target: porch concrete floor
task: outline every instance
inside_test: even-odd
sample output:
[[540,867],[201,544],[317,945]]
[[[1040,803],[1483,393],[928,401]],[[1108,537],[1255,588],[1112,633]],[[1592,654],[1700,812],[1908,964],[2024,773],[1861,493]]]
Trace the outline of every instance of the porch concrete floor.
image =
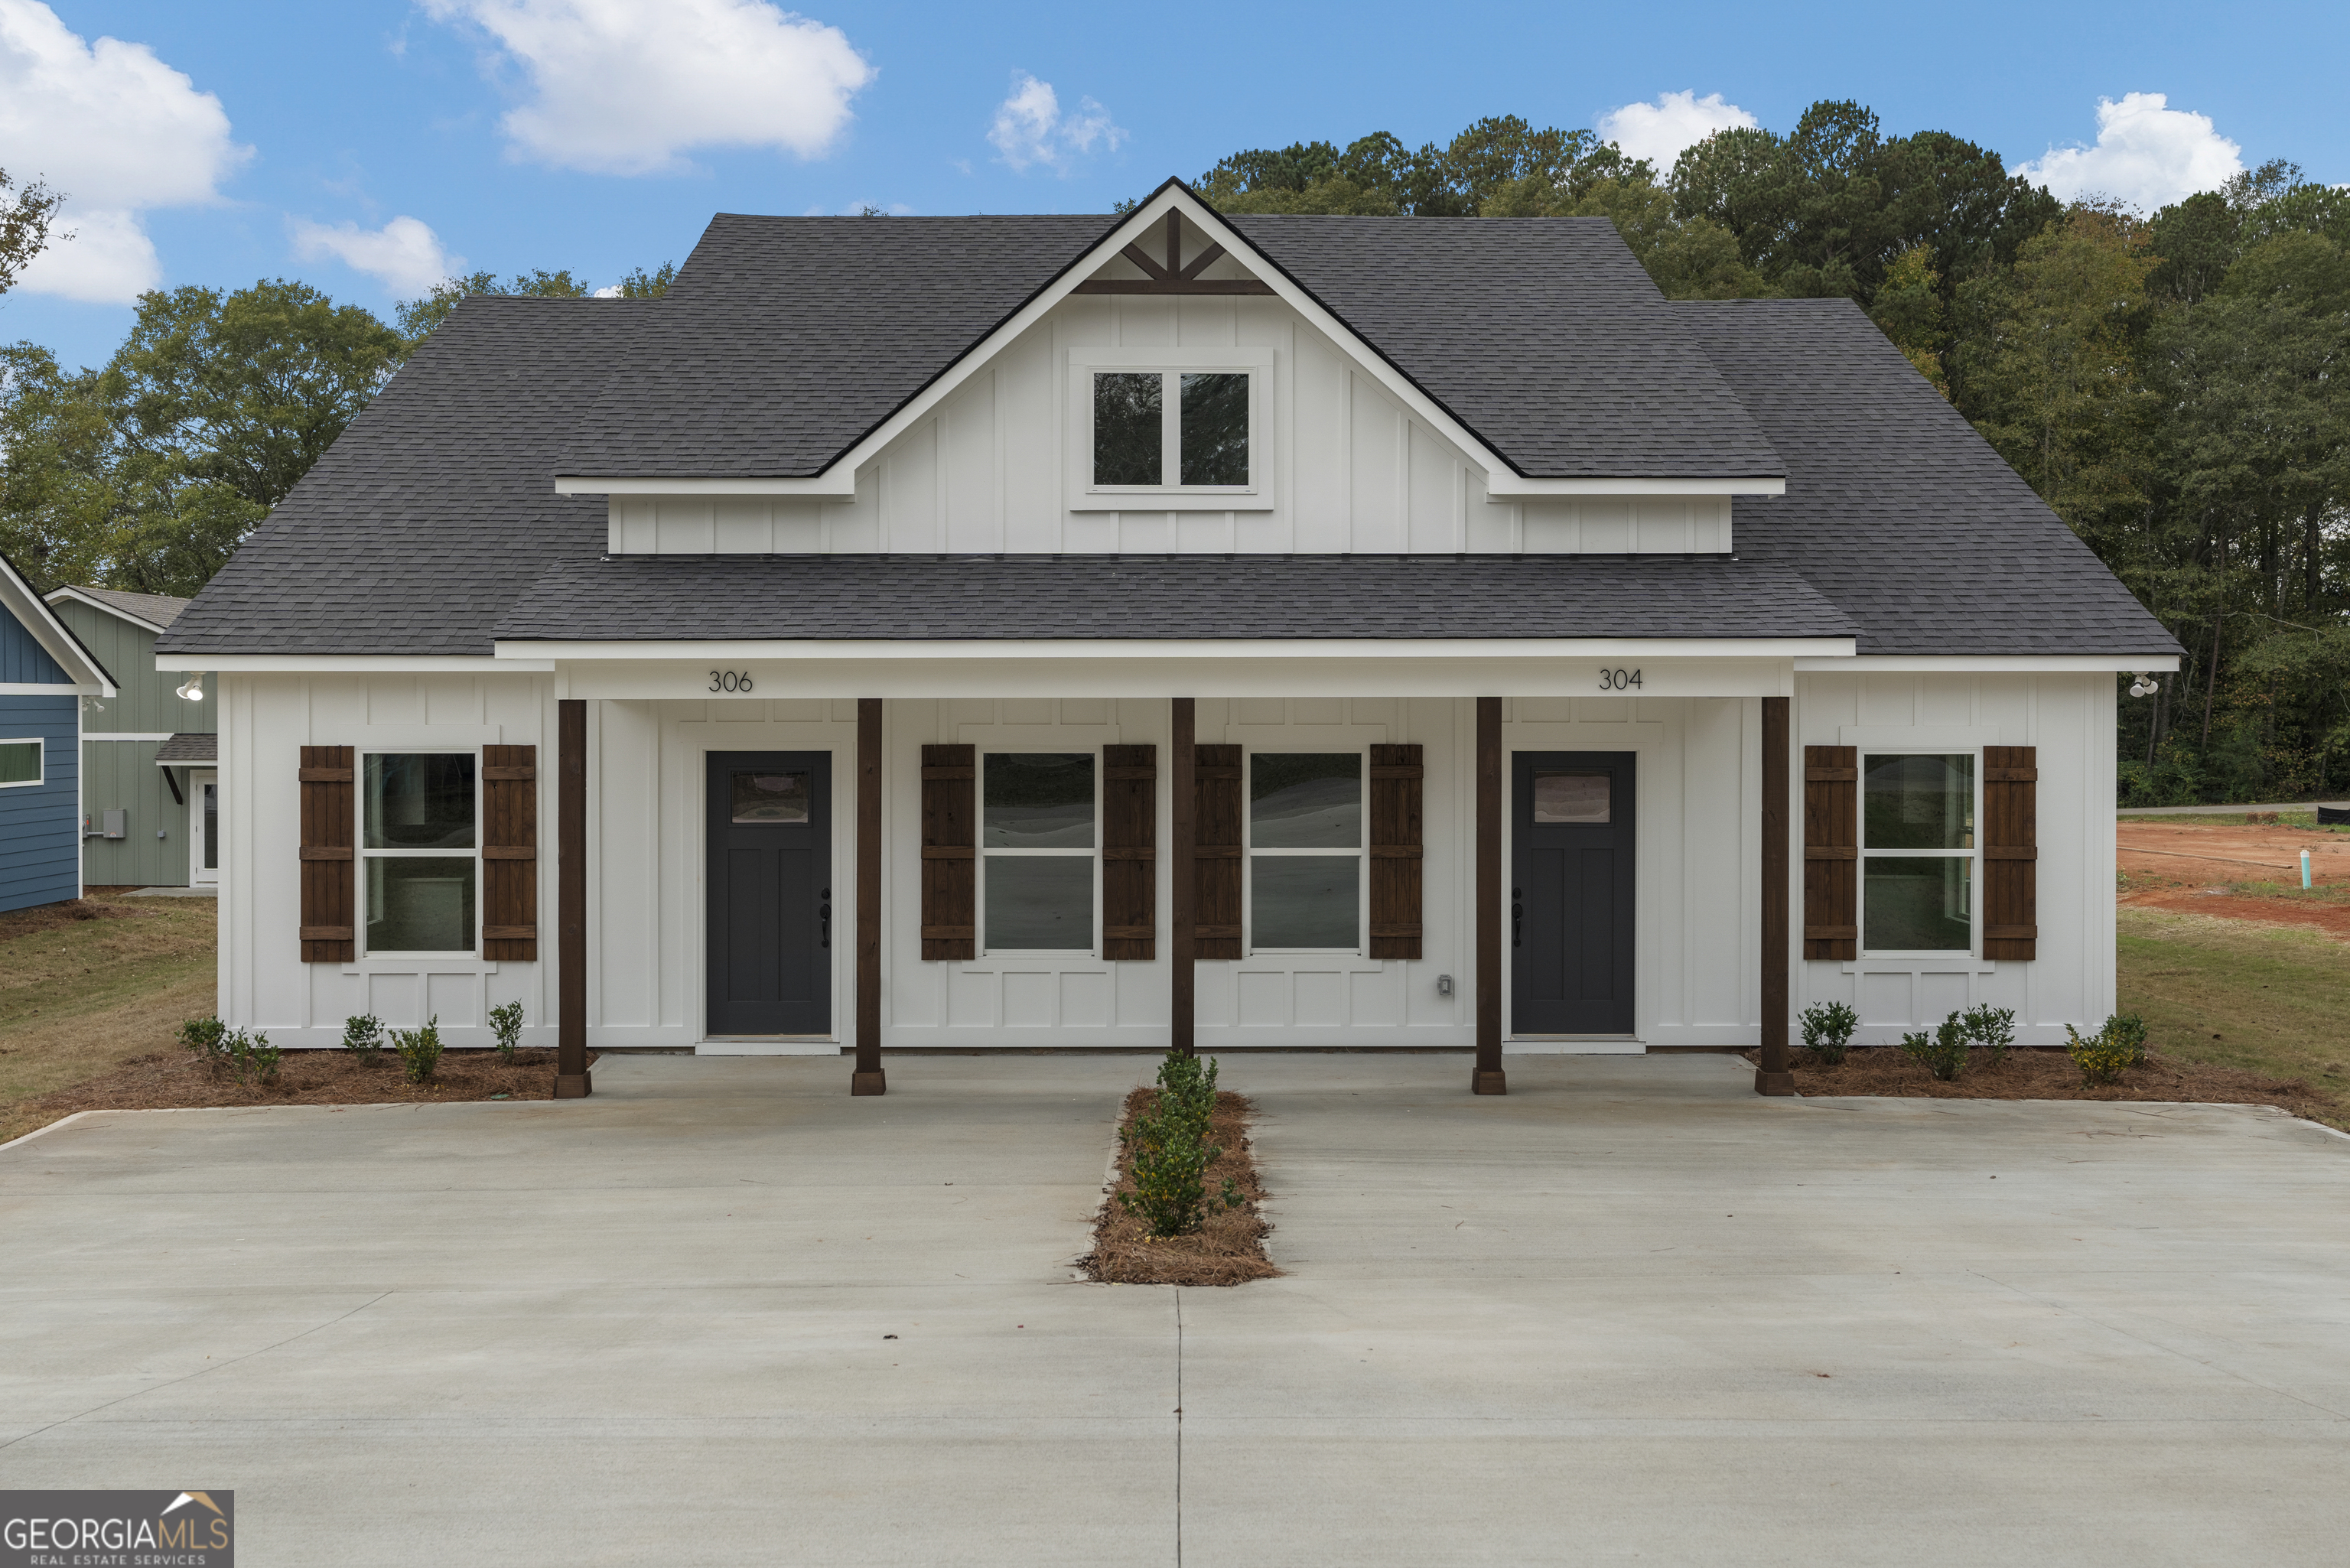
[[1757,1101],[1727,1057],[1511,1058],[1508,1098],[1469,1097],[1463,1056],[1232,1056],[1223,1081],[1257,1097],[1284,1279],[1223,1291],[1074,1284],[1118,1101],[1147,1057],[892,1057],[887,1098],[851,1100],[839,1059],[605,1058],[588,1102],[110,1114],[87,1118],[0,1154],[0,1486],[234,1487],[248,1563],[2299,1563],[2338,1562],[2350,1512],[2350,1143],[2274,1113],[2232,1107],[1865,1100]]

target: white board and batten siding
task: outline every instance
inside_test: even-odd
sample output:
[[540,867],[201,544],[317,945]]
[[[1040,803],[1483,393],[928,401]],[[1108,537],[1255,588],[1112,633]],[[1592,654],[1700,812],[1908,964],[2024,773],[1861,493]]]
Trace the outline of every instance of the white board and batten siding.
[[[1480,468],[1361,371],[1343,350],[1277,298],[1085,296],[1067,299],[977,370],[937,411],[899,435],[858,472],[854,498],[631,494],[609,498],[608,547],[613,553],[1298,554],[1727,553],[1732,545],[1728,496],[1596,497],[1490,502]],[[1084,484],[1087,424],[1081,401],[1089,352],[1108,349],[1124,369],[1156,348],[1211,358],[1224,349],[1258,366],[1254,494],[1220,511],[1188,496],[1181,510],[1114,509]]]

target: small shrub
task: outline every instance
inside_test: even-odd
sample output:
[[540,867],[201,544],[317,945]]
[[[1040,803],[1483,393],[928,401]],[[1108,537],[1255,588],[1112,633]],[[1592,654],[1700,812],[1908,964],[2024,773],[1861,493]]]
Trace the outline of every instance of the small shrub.
[[1989,1052],[1989,1066],[1998,1066],[2014,1043],[2014,1014],[2012,1010],[1983,1005],[1970,1009],[1960,1019],[1968,1038]]
[[495,1034],[495,1047],[504,1062],[510,1064],[514,1062],[525,1017],[524,1005],[519,1000],[490,1010],[489,1018]]
[[437,1030],[437,1013],[419,1029],[392,1031],[390,1036],[391,1048],[400,1057],[408,1083],[421,1084],[432,1080],[444,1047]]
[[1229,1178],[1213,1199],[1205,1191],[1204,1170],[1223,1151],[1205,1141],[1216,1102],[1217,1063],[1170,1051],[1158,1075],[1159,1086],[1149,1109],[1136,1116],[1121,1136],[1128,1153],[1128,1167],[1136,1189],[1118,1193],[1121,1205],[1143,1220],[1151,1240],[1162,1240],[1196,1231],[1215,1204],[1236,1209],[1244,1200]]
[[1969,1038],[1960,1014],[1953,1012],[1930,1033],[1920,1032],[1905,1034],[1900,1044],[1904,1053],[1923,1063],[1937,1081],[1954,1081],[1968,1063]]
[[216,1016],[184,1021],[178,1031],[178,1042],[208,1068],[217,1068],[226,1061],[227,1054],[224,1044],[227,1026]]
[[2138,1053],[2124,1040],[2116,1037],[2116,1020],[2111,1018],[2095,1034],[2085,1037],[2067,1023],[2068,1054],[2082,1073],[2084,1086],[2118,1084],[2123,1073],[2137,1063],[2132,1058]]
[[282,1060],[283,1049],[271,1044],[265,1033],[251,1032],[240,1028],[226,1033],[224,1042],[224,1054],[233,1064],[241,1082],[267,1084],[276,1081]]
[[2130,1053],[2130,1065],[2134,1067],[2146,1065],[2147,1026],[2141,1014],[2132,1013],[2110,1015],[2104,1028],[2116,1044]]
[[343,1048],[368,1062],[375,1061],[383,1047],[383,1028],[380,1021],[372,1014],[347,1016],[343,1036]]
[[1808,1007],[1798,1017],[1804,1045],[1823,1064],[1835,1065],[1843,1062],[1859,1021],[1856,1011],[1839,1001]]

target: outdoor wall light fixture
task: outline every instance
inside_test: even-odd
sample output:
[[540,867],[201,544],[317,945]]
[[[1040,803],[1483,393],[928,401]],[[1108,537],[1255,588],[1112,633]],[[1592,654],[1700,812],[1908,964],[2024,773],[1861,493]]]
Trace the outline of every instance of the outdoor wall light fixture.
[[202,688],[202,674],[198,673],[191,676],[175,689],[176,696],[193,702],[202,701],[204,694]]
[[2133,683],[2129,689],[2129,695],[2134,698],[2144,698],[2154,694],[2158,689],[2158,684],[2150,674],[2139,673],[2134,677]]

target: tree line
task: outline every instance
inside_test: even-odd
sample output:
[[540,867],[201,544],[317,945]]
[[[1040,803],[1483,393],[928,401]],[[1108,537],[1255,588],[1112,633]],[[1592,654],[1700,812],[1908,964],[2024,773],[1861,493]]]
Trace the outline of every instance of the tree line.
[[2066,203],[2007,170],[1999,155],[1942,130],[1888,136],[1864,105],[1825,100],[1808,109],[1790,133],[1730,129],[1691,147],[1663,171],[1586,131],[1540,129],[1515,116],[1482,119],[1448,142],[1409,149],[1390,134],[1234,152],[1205,171],[1198,186],[1222,211],[1496,218],[1575,215],[1609,217],[1664,294],[1673,298],[1842,297],[1852,299],[2181,641],[2188,657],[2148,699],[2122,698],[2118,740],[2124,802],[2147,805],[2340,793],[2350,775],[2350,196],[2277,161],[2146,216],[2095,198]]

